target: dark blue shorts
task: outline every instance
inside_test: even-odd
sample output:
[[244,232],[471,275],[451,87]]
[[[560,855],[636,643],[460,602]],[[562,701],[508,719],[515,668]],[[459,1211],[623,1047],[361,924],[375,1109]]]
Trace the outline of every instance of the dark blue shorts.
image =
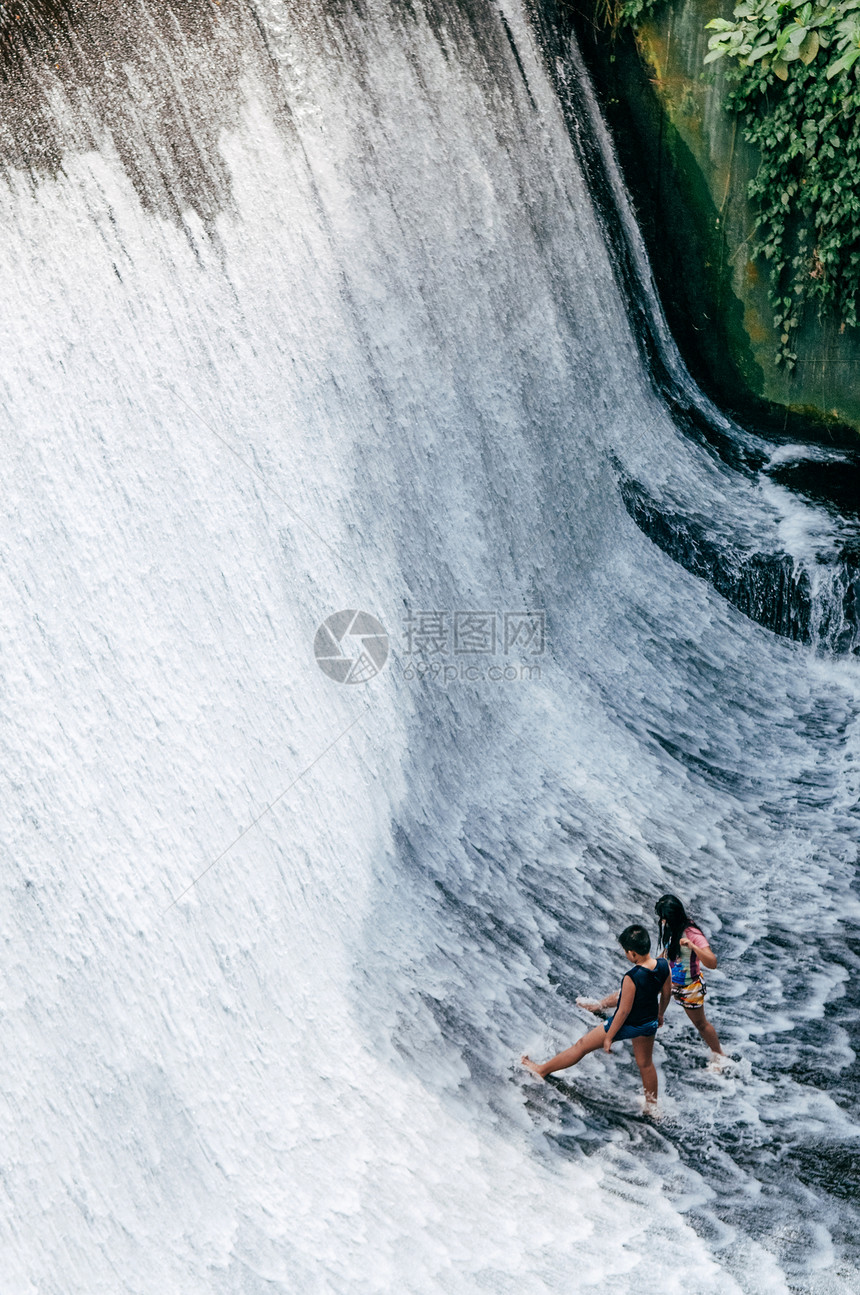
[[[614,1037],[617,1040],[627,1040],[639,1037],[647,1037],[656,1035],[658,1028],[658,1021],[656,1020],[640,1025],[631,1026],[624,1024]],[[608,1033],[612,1021],[611,1019],[604,1024],[604,1030]]]

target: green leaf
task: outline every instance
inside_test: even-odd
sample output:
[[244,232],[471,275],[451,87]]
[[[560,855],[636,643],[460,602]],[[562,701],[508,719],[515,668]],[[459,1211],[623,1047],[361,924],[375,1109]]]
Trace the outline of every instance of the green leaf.
[[828,81],[841,72],[849,70],[853,65],[856,60],[858,51],[849,50],[834,62],[829,65],[826,71],[826,76]]
[[801,46],[799,51],[801,60],[807,66],[813,62],[819,50],[820,39],[817,31],[813,30],[808,33]]
[[750,54],[748,60],[750,64],[767,55],[773,52],[776,48],[775,42],[771,42],[767,44],[758,46]]

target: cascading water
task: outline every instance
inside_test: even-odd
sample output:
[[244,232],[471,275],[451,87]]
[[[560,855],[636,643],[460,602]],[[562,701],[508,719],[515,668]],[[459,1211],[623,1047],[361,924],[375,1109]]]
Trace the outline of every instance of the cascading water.
[[[713,555],[743,550],[814,557],[840,524],[782,486],[736,469],[673,421],[644,363],[558,96],[527,19],[516,3],[330,4],[314,13],[273,0],[199,5],[0,6],[5,64],[0,402],[6,458],[2,661],[4,808],[3,1292],[542,1292],[547,1291],[856,1292],[854,1056],[859,663],[774,634],[653,543],[634,520],[630,482],[660,517],[698,518]],[[538,1086],[516,1065],[521,1050],[547,1053],[586,1028],[575,995],[614,987],[621,971],[613,934],[669,888],[689,899],[721,953],[711,1013],[737,1065],[716,1076],[675,1010],[659,1041],[663,1119],[643,1122],[630,1056],[590,1058],[559,1087]],[[391,659],[366,685],[339,686],[313,660],[317,626],[341,608],[366,608],[390,633]],[[484,629],[459,655],[452,636],[458,610]],[[410,656],[419,622],[449,652]]]
[[622,493],[631,515],[653,540],[689,570],[710,580],[736,606],[775,632],[835,652],[860,652],[860,521],[856,487],[858,464],[856,437],[846,429],[829,431],[830,445],[797,444],[785,433],[776,442],[742,428],[718,410],[691,379],[668,329],[639,230],[576,41],[565,37],[566,27],[553,0],[546,0],[547,18],[544,34],[568,122],[624,290],[645,367],[678,427],[709,450],[717,460],[754,482],[756,500],[753,526],[688,515],[683,491],[673,499],[654,499],[643,485],[620,472]]

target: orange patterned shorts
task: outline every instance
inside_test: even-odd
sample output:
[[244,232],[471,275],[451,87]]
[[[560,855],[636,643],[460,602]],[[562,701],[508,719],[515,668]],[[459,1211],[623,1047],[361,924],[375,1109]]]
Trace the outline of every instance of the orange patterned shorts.
[[702,978],[698,977],[686,986],[672,985],[672,997],[685,1008],[700,1009],[704,1007],[704,1001],[706,993],[706,987]]

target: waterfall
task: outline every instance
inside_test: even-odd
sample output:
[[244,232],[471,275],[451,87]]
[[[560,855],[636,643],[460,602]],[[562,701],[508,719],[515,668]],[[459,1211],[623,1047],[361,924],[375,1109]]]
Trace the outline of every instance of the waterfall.
[[[4,1289],[13,1292],[347,1293],[686,1289],[708,1294],[856,1290],[855,945],[860,680],[851,620],[852,572],[832,561],[849,523],[791,489],[775,471],[802,453],[729,425],[689,387],[697,432],[655,379],[643,333],[661,328],[657,302],[638,304],[575,128],[588,132],[633,259],[636,233],[575,56],[560,73],[519,2],[331,0],[315,9],[274,0],[28,4],[0,6],[3,68],[0,414],[5,452],[2,671],[4,801]],[[735,1065],[716,1076],[677,1007],[658,1041],[662,1120],[644,1121],[630,1052],[591,1057],[556,1086],[539,1086],[518,1067],[520,1052],[547,1055],[588,1027],[575,996],[615,988],[624,968],[614,937],[668,889],[687,899],[720,952],[709,1009]],[[357,684],[331,665],[356,645]],[[688,380],[664,335],[676,389]]]

